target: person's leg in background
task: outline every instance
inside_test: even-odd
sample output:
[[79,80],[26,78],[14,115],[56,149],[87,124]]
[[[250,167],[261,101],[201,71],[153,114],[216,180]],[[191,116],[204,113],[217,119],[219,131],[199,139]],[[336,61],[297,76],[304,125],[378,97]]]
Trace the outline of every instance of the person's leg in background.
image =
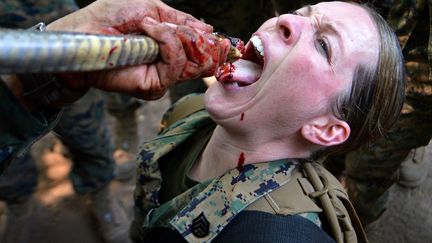
[[135,174],[136,163],[135,165],[136,154],[138,150],[138,127],[136,115],[136,111],[140,108],[144,101],[141,101],[133,97],[116,93],[105,93],[106,108],[110,115],[115,118],[114,155],[116,162],[115,175],[115,179],[119,181],[129,181]]
[[100,232],[107,242],[128,242],[128,228],[130,221],[126,213],[125,209],[121,207],[120,201],[110,194],[109,185],[114,177],[114,171],[115,165],[113,155],[113,146],[105,115],[104,100],[102,94],[98,91],[90,90],[86,95],[72,105],[65,108],[60,121],[54,130],[69,150],[73,164],[70,178],[76,192],[81,195],[90,195],[91,203],[91,208],[98,223]]

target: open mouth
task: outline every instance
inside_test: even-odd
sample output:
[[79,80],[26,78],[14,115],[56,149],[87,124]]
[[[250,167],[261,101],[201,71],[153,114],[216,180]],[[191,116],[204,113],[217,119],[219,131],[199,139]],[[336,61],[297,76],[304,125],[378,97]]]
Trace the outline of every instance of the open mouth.
[[250,85],[256,82],[260,78],[263,68],[265,55],[264,54],[264,48],[261,39],[257,36],[253,36],[248,43],[245,48],[242,58],[232,63],[225,63],[221,66],[218,69],[215,76],[218,81],[226,85],[241,86],[241,87]]

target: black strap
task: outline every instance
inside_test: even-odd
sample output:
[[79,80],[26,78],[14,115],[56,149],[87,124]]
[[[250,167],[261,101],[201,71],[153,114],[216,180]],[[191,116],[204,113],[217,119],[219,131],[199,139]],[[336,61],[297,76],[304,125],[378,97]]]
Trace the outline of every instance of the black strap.
[[214,240],[213,242],[230,243],[246,242],[251,243],[285,242],[294,243],[333,243],[335,242],[328,234],[313,223],[303,217],[295,215],[283,216],[257,211],[242,211],[228,224]]

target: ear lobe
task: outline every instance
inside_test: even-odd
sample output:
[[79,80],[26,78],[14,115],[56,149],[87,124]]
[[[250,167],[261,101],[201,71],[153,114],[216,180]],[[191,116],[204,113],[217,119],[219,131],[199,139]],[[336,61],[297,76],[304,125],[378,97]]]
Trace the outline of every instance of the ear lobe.
[[327,147],[336,145],[341,144],[347,140],[349,136],[350,132],[350,128],[348,124],[344,121],[338,119],[333,116],[331,117],[323,117],[317,118],[305,125],[301,129],[301,133],[304,138],[310,142],[319,145]]

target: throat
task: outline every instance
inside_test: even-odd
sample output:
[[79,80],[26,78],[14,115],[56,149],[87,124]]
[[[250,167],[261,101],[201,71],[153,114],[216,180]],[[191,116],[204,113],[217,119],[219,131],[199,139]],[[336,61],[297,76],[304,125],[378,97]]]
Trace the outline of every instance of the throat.
[[217,165],[216,159],[210,159],[209,156],[204,156],[205,152],[203,152],[200,156],[195,162],[192,166],[188,174],[188,177],[193,180],[199,182],[203,182],[207,180],[215,178],[223,174],[225,171],[222,167]]
[[218,177],[222,175],[228,171],[237,168],[242,169],[246,162],[246,152],[241,152],[236,148],[226,143],[217,141],[230,141],[227,139],[220,140],[216,138],[215,133],[217,133],[216,129],[206,146],[203,150],[198,158],[192,166],[188,174],[189,178],[196,181],[201,182]]

